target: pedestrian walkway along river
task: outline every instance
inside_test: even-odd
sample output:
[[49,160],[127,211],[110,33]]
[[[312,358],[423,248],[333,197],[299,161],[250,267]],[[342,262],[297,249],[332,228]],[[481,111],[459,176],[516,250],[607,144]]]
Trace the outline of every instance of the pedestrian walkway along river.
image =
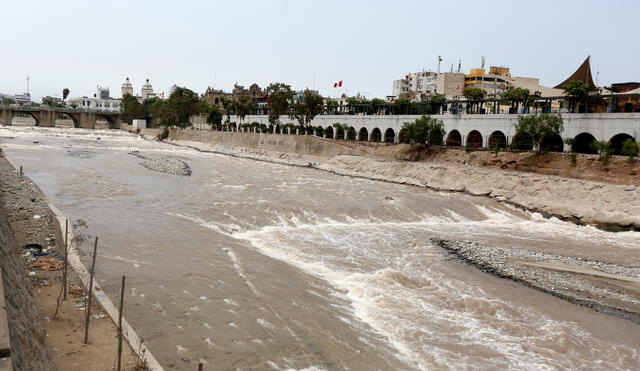
[[635,266],[640,265],[640,234],[633,232],[612,233],[515,210],[491,199],[340,176],[321,171],[213,154],[151,141],[118,131],[87,131],[79,129],[0,127],[0,147],[13,162],[23,166],[26,172],[72,223],[87,265],[93,236],[101,237],[96,279],[109,296],[117,299],[120,275],[127,275],[126,317],[165,369],[193,370],[200,361],[216,369],[348,369],[352,370],[525,368],[532,369],[640,369],[640,325],[585,308],[467,266],[431,241],[437,239],[472,241],[495,247],[570,254]]

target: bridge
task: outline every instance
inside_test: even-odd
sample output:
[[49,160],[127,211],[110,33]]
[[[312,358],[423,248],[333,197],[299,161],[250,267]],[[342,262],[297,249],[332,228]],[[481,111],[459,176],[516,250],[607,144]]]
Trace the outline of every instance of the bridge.
[[35,120],[36,126],[51,127],[55,126],[55,120],[65,115],[73,121],[74,127],[80,128],[95,129],[97,120],[102,120],[107,122],[110,129],[120,128],[121,122],[119,116],[119,112],[107,111],[88,111],[75,108],[43,106],[0,105],[0,125],[8,126],[12,124],[13,118],[20,113],[29,115]]
[[[640,113],[561,113],[565,127],[561,133],[546,138],[542,145],[550,151],[574,151],[580,153],[596,153],[591,144],[595,141],[610,141],[615,154],[619,154],[624,140],[631,139],[636,141],[640,140]],[[528,150],[533,149],[530,138],[526,139],[527,134],[517,134],[514,127],[520,115],[510,114],[442,114],[431,116],[442,121],[444,126],[444,141],[446,145],[453,146],[484,148],[505,148],[513,143],[516,149]],[[358,141],[396,143],[402,141],[404,123],[416,121],[421,115],[318,115],[309,124],[315,128],[322,127],[320,132],[316,129],[310,129],[307,133],[337,140],[353,140]],[[275,128],[274,133],[287,134],[305,134],[296,129],[298,122],[286,116],[280,116],[281,125]],[[246,124],[256,123],[269,126],[268,117],[264,115],[248,115],[242,122]],[[194,127],[209,128],[204,122],[204,117],[194,118]],[[231,130],[244,131],[258,131],[254,128],[237,128]],[[238,117],[231,115],[230,122],[241,122]]]

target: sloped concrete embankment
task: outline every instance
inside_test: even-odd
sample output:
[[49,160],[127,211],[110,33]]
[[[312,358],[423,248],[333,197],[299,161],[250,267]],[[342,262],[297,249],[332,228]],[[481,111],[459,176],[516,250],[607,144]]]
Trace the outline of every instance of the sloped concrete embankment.
[[[359,146],[348,143],[339,143],[314,136],[256,133],[228,132],[222,132],[199,130],[171,130],[169,138],[175,140],[195,141],[212,144],[219,144],[228,146],[241,147],[270,151],[293,153],[304,155],[327,157],[331,157],[339,155],[365,155],[370,151],[364,146]],[[143,131],[143,134],[147,135],[147,133]]]
[[616,185],[561,177],[481,168],[473,166],[393,161],[380,161],[364,157],[348,156],[337,156],[320,165],[321,169],[338,174],[428,187],[436,190],[460,192],[464,192],[474,195],[489,196],[532,211],[536,211],[573,221],[608,227],[640,229],[640,189],[633,185]]
[[[55,370],[56,368],[45,342],[46,334],[35,300],[32,295],[32,287],[24,268],[21,256],[21,251],[14,237],[14,233],[9,224],[8,210],[0,202],[0,267],[2,275],[0,292],[4,291],[4,295],[0,296],[0,354],[0,370],[3,366],[10,367],[8,360],[9,358],[14,370]],[[3,320],[8,324],[8,338],[2,336],[5,330],[2,325]],[[2,359],[3,355],[9,355],[4,365]]]

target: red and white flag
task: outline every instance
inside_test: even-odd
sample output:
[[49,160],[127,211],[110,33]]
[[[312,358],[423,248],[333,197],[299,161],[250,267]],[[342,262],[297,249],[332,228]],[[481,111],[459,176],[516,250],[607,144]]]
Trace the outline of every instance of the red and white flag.
[[338,82],[334,83],[334,88],[341,87],[342,87],[343,81],[341,80]]

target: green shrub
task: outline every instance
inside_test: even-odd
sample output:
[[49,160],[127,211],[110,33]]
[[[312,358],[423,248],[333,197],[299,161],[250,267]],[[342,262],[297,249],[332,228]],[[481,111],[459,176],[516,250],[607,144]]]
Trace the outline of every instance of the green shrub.
[[638,155],[639,149],[638,143],[632,139],[627,139],[627,140],[623,142],[621,151],[622,155],[627,156],[634,157]]
[[162,141],[163,140],[168,138],[170,132],[168,126],[164,126],[163,129],[163,131],[158,135],[158,139]]
[[444,133],[444,125],[440,120],[427,116],[423,116],[413,122],[406,122],[403,127],[405,131],[403,138],[404,141],[410,143],[418,143],[423,144],[427,143],[430,145],[442,145]]
[[570,155],[570,164],[575,167],[577,163],[577,158],[578,154],[575,152],[571,152]]
[[611,144],[609,141],[594,141],[592,144],[593,149],[595,149],[599,155],[599,160],[606,164],[611,156],[612,155],[612,151]]

